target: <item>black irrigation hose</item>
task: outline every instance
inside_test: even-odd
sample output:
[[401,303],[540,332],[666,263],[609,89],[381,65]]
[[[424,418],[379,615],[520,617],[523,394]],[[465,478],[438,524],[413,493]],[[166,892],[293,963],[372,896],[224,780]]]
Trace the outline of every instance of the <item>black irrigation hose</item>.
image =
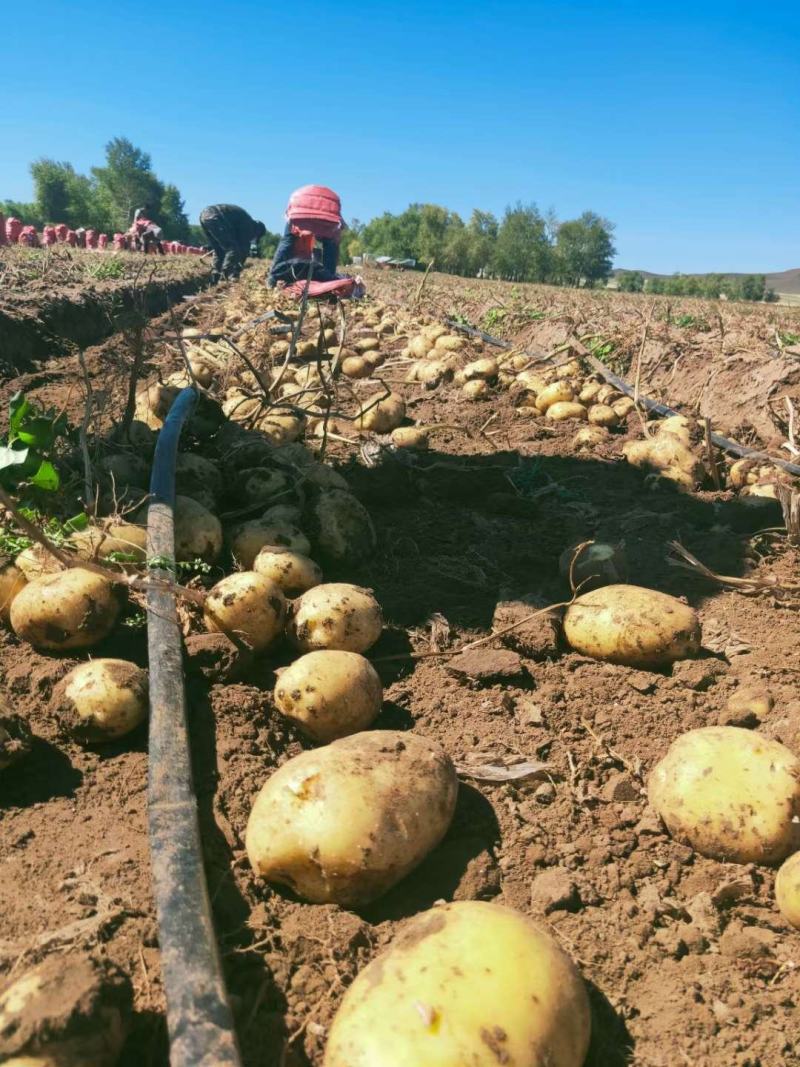
[[[744,458],[761,459],[773,464],[796,476],[800,476],[800,465],[739,444],[718,434],[712,432],[710,436],[711,442],[717,447]],[[591,355],[585,357],[595,370],[620,391],[632,398],[636,397],[634,388],[607,368],[595,357]],[[462,325],[453,320],[446,320],[447,325],[473,336],[478,337],[486,343],[505,350],[511,349],[513,344],[471,327]],[[666,405],[640,395],[636,398],[638,403],[648,411],[663,417],[669,417],[681,414]]]
[[[162,586],[148,589],[147,606],[150,703],[148,801],[152,875],[158,922],[161,965],[166,995],[171,1067],[239,1067],[240,1059],[217,949],[205,876],[192,773],[182,659],[182,642],[173,591]],[[194,406],[197,395],[192,387],[182,390],[174,402],[158,438],[151,480],[151,501],[148,512],[147,556],[167,565],[151,570],[152,577],[174,582],[174,538],[175,462],[180,433]]]

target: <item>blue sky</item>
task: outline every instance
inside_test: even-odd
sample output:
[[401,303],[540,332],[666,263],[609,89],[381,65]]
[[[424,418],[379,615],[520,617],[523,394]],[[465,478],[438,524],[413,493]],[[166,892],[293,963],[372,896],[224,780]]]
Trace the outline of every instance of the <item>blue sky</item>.
[[193,220],[208,202],[239,202],[275,231],[291,188],[316,180],[341,193],[346,216],[363,219],[419,201],[436,202],[467,216],[474,206],[500,213],[509,202],[533,201],[567,219],[590,207],[616,222],[617,264],[660,271],[777,270],[800,266],[800,3],[681,3],[506,3],[366,3],[176,2],[28,0],[4,15],[0,77],[0,198],[30,199],[28,163],[39,155],[70,161],[81,171],[101,161],[104,141],[123,134],[151,153],[157,175],[180,186]]

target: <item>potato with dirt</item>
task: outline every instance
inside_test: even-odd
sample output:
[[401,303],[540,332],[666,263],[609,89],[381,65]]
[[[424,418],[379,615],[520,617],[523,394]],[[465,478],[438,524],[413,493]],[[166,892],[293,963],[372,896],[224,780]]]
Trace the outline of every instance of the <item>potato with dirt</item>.
[[145,562],[147,532],[144,526],[123,522],[108,522],[101,527],[91,526],[70,535],[68,545],[80,559],[126,568],[134,568]]
[[291,603],[287,624],[287,634],[293,645],[301,652],[331,649],[363,653],[375,643],[382,633],[383,621],[380,606],[370,591],[348,583],[327,583],[316,586]]
[[75,567],[56,573],[42,576],[31,581],[19,592],[12,603],[10,618],[12,627],[18,636],[37,648],[59,651],[90,647],[100,641],[110,633],[118,617],[124,598],[122,588],[103,576],[82,567]]
[[353,565],[372,555],[375,550],[377,541],[375,530],[369,513],[357,498],[349,491],[331,488],[314,495],[310,500],[304,516],[305,525],[311,535],[322,558],[331,562]]
[[148,673],[130,661],[111,658],[99,658],[78,665],[59,682],[53,694],[53,708],[61,725],[80,742],[90,744],[117,740],[134,730],[146,719],[148,711]]
[[317,563],[309,557],[280,546],[266,546],[259,551],[253,564],[253,571],[269,579],[279,586],[287,598],[294,598],[323,582],[323,572]]
[[27,579],[25,575],[15,562],[6,557],[0,557],[0,619],[7,623],[10,619],[11,606],[15,597],[26,585]]
[[377,394],[366,400],[362,406],[360,414],[355,423],[357,429],[370,431],[380,434],[390,433],[394,429],[402,424],[406,413],[405,399],[399,394],[393,392],[386,396],[384,392]]
[[282,547],[308,556],[311,550],[311,543],[300,528],[289,522],[271,518],[264,518],[245,522],[234,528],[230,543],[231,554],[238,565],[245,570],[252,570],[256,557],[264,547]]
[[359,974],[346,993],[331,1026],[323,1067],[496,1067],[501,1064],[529,1067],[582,1067],[588,1050],[591,1026],[590,1006],[584,983],[574,963],[549,931],[511,908],[477,900],[440,905],[413,918],[388,947]]
[[696,728],[681,735],[673,742],[664,758],[653,768],[647,783],[649,800],[673,837],[707,857],[727,862],[748,863],[778,863],[798,846],[798,828],[794,821],[800,813],[800,760],[782,744],[747,729],[730,726]]
[[286,601],[280,586],[264,575],[248,571],[232,573],[216,584],[207,595],[203,612],[203,621],[209,633],[221,632],[236,640],[242,641],[257,653],[269,647],[282,633],[286,612]]
[[700,649],[701,633],[699,618],[693,609],[676,598],[652,589],[626,584],[611,584],[579,596],[567,609],[563,625],[565,639],[573,649],[594,659],[636,667],[656,667],[696,655]]
[[288,886],[302,898],[313,903],[334,903],[348,907],[362,905],[378,898],[409,873],[439,843],[451,823],[459,784],[452,762],[439,745],[415,734],[390,731],[362,732],[292,758],[272,774],[256,798],[247,826],[245,842],[249,859],[255,873],[266,880]]
[[779,910],[784,919],[796,929],[800,930],[800,852],[795,852],[784,861],[777,874],[775,882],[775,895]]
[[115,964],[74,951],[66,955],[53,955],[8,982],[0,995],[0,1062],[10,1067],[15,1064],[39,1067],[114,1067],[127,1035],[132,1011],[133,993],[130,980]]
[[380,678],[372,665],[361,654],[339,650],[323,650],[305,654],[281,672],[273,695],[278,710],[316,742],[326,743],[369,728],[380,710],[383,694]]

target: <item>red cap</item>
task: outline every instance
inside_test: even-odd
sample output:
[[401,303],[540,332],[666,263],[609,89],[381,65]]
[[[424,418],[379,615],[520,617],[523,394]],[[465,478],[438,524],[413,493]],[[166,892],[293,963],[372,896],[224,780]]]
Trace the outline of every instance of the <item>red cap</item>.
[[291,194],[286,211],[286,217],[290,220],[297,218],[315,218],[342,224],[340,197],[332,189],[318,185],[307,185],[296,190]]

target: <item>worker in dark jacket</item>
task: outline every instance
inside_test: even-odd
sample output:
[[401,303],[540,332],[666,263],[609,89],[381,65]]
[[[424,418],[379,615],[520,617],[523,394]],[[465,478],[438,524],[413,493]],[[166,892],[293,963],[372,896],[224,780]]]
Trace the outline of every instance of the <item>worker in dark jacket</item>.
[[285,215],[287,222],[286,228],[273,258],[267,284],[273,288],[279,281],[288,284],[308,278],[310,269],[312,280],[326,282],[336,279],[340,239],[345,226],[341,213],[340,197],[328,187],[309,185],[300,188],[291,194]]
[[263,222],[253,220],[249,214],[240,207],[226,204],[208,206],[200,214],[200,225],[206,236],[214,256],[212,275],[213,282],[238,276],[251,249],[251,243],[256,242],[267,233]]

